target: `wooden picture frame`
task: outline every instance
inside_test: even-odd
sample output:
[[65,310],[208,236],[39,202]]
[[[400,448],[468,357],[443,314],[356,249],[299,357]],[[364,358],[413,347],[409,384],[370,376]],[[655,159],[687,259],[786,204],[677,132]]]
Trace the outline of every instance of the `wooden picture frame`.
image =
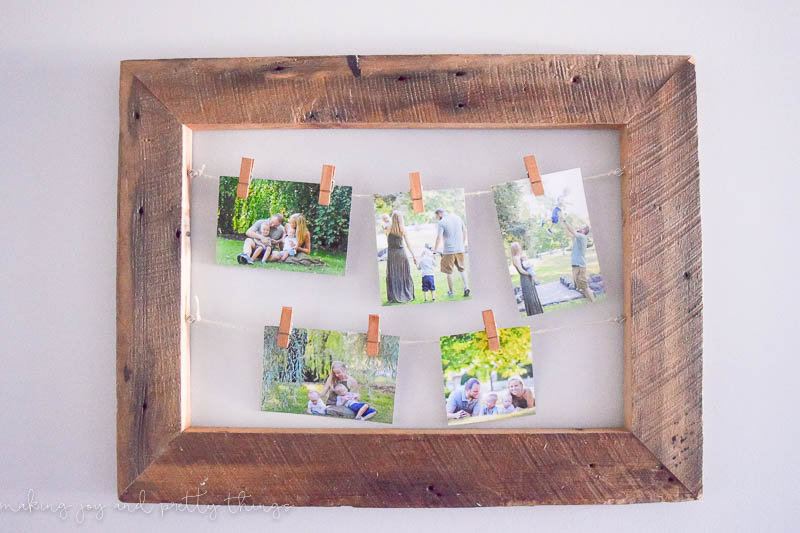
[[[121,62],[118,214],[117,303],[117,430],[118,492],[121,501],[178,502],[202,489],[201,503],[221,503],[245,490],[248,504],[311,506],[428,507],[623,503],[694,500],[702,493],[702,285],[695,68],[689,56],[551,55],[429,55],[147,60]],[[218,428],[191,426],[189,408],[189,279],[190,271],[189,176],[192,130],[251,128],[613,128],[621,135],[624,290],[625,426],[617,429],[393,430]],[[503,447],[502,461],[491,459],[483,450]],[[359,454],[340,453],[355,446]]]

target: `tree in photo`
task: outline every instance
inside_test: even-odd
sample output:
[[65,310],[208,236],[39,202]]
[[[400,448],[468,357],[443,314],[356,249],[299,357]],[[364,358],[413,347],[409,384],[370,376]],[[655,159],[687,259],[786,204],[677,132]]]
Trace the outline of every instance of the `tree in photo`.
[[515,374],[523,376],[529,371],[525,368],[531,364],[530,345],[530,330],[527,326],[516,328],[504,328],[499,330],[501,349],[494,351],[489,349],[488,339],[485,331],[450,336],[441,338],[441,350],[443,370],[446,377],[449,371],[455,374],[466,374],[476,377],[482,382],[491,384],[493,372],[498,376],[506,376]]

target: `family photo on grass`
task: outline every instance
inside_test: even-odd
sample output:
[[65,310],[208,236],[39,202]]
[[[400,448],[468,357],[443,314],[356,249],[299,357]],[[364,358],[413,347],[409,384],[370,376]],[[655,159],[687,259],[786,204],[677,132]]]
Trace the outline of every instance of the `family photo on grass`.
[[259,179],[251,180],[247,199],[238,198],[236,194],[238,177],[220,177],[216,256],[218,264],[254,266],[264,268],[341,275],[345,275],[352,192],[352,187],[335,186],[328,206],[318,205],[320,184]]
[[594,243],[580,169],[575,169],[542,176],[544,195],[534,196],[529,179],[522,179],[493,186],[494,199],[517,308],[524,317],[594,302],[605,296],[605,285],[600,269],[597,250]]
[[468,276],[467,253],[468,236],[466,222],[464,189],[423,190],[424,212],[414,213],[409,192],[375,196],[377,255],[381,304],[385,305],[429,303],[470,299],[471,293]]
[[366,356],[366,334],[293,328],[289,340],[289,347],[285,349],[277,345],[278,327],[266,326],[264,335],[262,411],[289,413],[387,423],[391,423],[393,418],[399,343],[398,337],[381,336],[378,356]]
[[445,395],[445,412],[448,425],[458,425],[497,420],[535,413],[530,328],[526,327],[498,329],[501,348],[496,351],[490,351],[486,331],[441,337],[440,341]]

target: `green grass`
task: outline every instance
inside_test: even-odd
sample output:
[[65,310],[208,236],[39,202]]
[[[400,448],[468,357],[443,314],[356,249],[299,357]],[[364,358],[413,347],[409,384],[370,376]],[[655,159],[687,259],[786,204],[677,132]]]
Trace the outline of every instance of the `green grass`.
[[447,423],[451,426],[460,425],[464,425],[474,423],[494,421],[535,414],[535,408],[523,409],[510,413],[491,415],[485,415],[472,417],[468,417],[460,419],[448,419]]
[[[345,273],[347,252],[331,252],[312,249],[311,257],[323,260],[326,265],[315,267],[310,267],[277,262],[261,263],[260,258],[254,261],[254,265],[243,265],[252,268],[262,268],[289,271],[310,272],[319,274],[338,275],[343,276]],[[240,266],[236,258],[242,251],[243,241],[218,237],[216,251],[217,263],[223,265],[233,265]]]
[[[378,263],[381,300],[383,306],[420,304],[425,303],[422,288],[422,273],[410,260],[409,264],[414,288],[415,299],[406,303],[389,303],[387,298],[386,285],[386,273],[387,261],[382,261]],[[453,271],[453,276],[454,294],[451,298],[447,296],[448,287],[446,275],[440,272],[439,267],[440,260],[437,255],[437,264],[434,276],[436,289],[436,303],[443,302],[459,301],[470,300],[472,296],[464,297],[464,285],[459,272],[454,266]],[[469,277],[469,267],[467,263],[466,270]],[[429,303],[431,303],[431,295],[428,293]],[[467,255],[465,254],[465,262],[469,261]]]
[[[272,390],[265,393],[266,398],[262,404],[262,411],[279,412],[297,414],[306,414],[309,385],[320,391],[323,385],[319,383],[304,383],[298,387],[296,384],[280,383],[273,386]],[[395,384],[388,381],[384,383],[377,383],[372,386],[371,395],[365,386],[360,387],[361,401],[367,402],[373,408],[377,410],[376,416],[368,420],[372,422],[391,423],[393,418],[393,413],[395,390]],[[288,398],[285,407],[276,398],[281,397]],[[297,389],[296,395],[292,395],[293,389]]]

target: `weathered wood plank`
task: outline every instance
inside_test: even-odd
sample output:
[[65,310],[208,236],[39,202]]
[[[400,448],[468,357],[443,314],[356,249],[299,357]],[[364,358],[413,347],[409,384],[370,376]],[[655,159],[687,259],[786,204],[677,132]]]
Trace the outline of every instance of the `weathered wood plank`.
[[626,328],[626,426],[699,498],[702,488],[702,303],[701,236],[695,74],[694,64],[687,61],[648,103],[645,108],[631,118],[622,134],[622,158],[626,173],[623,181],[625,290]]
[[434,128],[591,127],[620,125],[652,96],[676,68],[686,60],[685,56],[524,55],[430,55],[422,56],[361,56],[295,57],[129,61],[124,63],[179,120],[193,129],[302,128]]
[[200,503],[221,503],[244,490],[249,497],[246,504],[309,506],[412,507],[454,507],[561,504],[630,503],[693,499],[692,494],[672,476],[638,439],[625,430],[545,432],[525,430],[503,431],[329,431],[216,428],[189,428],[173,443],[120,498],[124,501],[139,501],[143,490],[147,501],[179,501],[187,495],[203,494]]
[[186,302],[181,290],[182,278],[188,288],[188,196],[181,194],[185,185],[182,173],[188,163],[184,158],[185,129],[155,97],[136,79],[123,70],[121,78],[118,202],[117,292],[117,426],[118,484],[121,492],[160,454],[183,427],[181,407],[182,351],[188,356],[188,336],[181,318]]

